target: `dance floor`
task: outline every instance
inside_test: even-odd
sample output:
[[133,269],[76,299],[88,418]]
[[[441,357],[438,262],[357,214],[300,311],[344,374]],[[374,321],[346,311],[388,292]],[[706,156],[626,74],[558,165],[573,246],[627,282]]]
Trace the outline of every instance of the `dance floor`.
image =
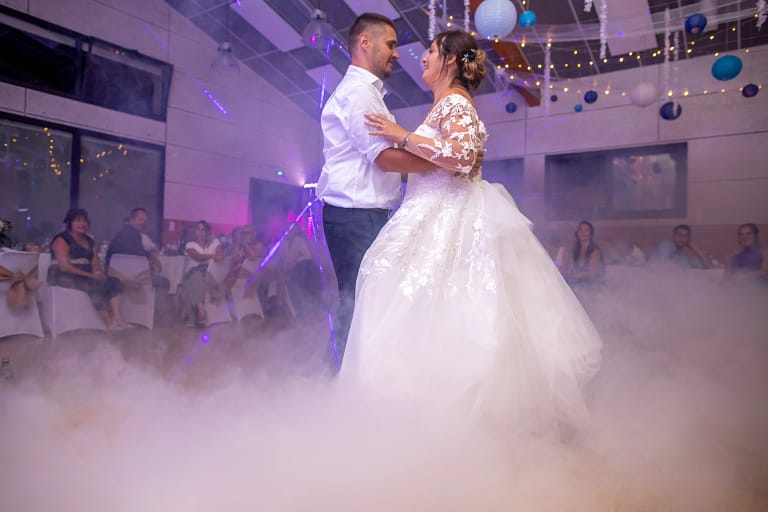
[[54,341],[22,337],[0,339],[0,355],[10,358],[14,377],[0,383],[0,510],[71,511],[112,511],[430,511],[768,511],[768,316],[768,287],[639,272],[620,281],[578,292],[605,341],[603,367],[586,392],[593,415],[593,429],[579,435],[500,438],[459,418],[438,423],[408,407],[380,406],[339,387],[326,373],[327,324],[323,314],[297,319],[272,319],[217,326],[202,330],[168,328],[64,335]]

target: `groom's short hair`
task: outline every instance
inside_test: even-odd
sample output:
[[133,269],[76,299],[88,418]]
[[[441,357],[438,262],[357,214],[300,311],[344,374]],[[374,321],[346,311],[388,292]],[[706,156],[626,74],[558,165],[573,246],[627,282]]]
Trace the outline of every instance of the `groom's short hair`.
[[370,30],[370,27],[375,26],[387,25],[396,31],[395,26],[391,19],[383,15],[376,13],[364,13],[357,17],[350,28],[348,38],[348,42],[350,50],[355,46],[360,35],[364,32]]

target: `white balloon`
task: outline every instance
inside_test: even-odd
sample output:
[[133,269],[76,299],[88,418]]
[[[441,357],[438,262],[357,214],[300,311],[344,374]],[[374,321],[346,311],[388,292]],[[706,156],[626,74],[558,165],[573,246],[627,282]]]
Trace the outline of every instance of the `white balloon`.
[[650,105],[657,100],[657,89],[654,83],[648,82],[640,82],[633,87],[630,92],[630,97],[632,104],[643,107]]
[[484,0],[477,8],[475,12],[474,20],[477,31],[481,36],[491,39],[500,39],[504,38],[510,34],[514,28],[517,20],[517,15],[515,7],[509,0]]

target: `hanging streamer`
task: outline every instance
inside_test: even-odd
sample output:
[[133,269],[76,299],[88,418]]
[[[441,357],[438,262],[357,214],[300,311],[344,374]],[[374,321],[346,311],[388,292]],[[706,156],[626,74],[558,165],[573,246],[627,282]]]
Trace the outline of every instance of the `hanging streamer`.
[[436,28],[436,0],[430,0],[428,10],[429,8],[429,21],[428,36],[430,42],[434,40]]
[[464,0],[464,31],[468,33],[469,33],[470,29],[470,0]]
[[764,23],[765,23],[767,15],[766,10],[766,0],[758,0],[756,5],[757,13],[757,18],[756,27],[759,31]]
[[599,12],[600,32],[600,59],[605,59],[606,54],[607,38],[606,32],[607,30],[607,0],[601,0]]
[[544,47],[545,55],[544,85],[544,97],[545,115],[549,114],[550,101],[550,97],[551,67],[551,43],[549,43]]
[[665,25],[664,52],[664,62],[662,70],[663,84],[663,95],[667,95],[669,88],[669,72],[670,50],[670,30],[671,18],[669,8],[666,8],[664,17]]

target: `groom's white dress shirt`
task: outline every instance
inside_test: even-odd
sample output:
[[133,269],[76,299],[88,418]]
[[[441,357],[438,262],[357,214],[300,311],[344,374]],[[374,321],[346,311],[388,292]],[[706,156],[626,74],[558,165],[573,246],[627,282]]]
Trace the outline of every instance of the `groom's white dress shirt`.
[[364,113],[379,113],[394,119],[385,104],[383,98],[386,92],[382,80],[370,72],[354,65],[350,65],[338,87],[326,104],[321,115],[321,124],[324,137],[324,152],[325,162],[317,186],[317,196],[326,203],[335,206],[349,208],[372,208],[395,209],[401,201],[401,178],[399,173],[384,173],[373,163],[380,153],[392,145],[381,137],[369,135],[364,117]]

